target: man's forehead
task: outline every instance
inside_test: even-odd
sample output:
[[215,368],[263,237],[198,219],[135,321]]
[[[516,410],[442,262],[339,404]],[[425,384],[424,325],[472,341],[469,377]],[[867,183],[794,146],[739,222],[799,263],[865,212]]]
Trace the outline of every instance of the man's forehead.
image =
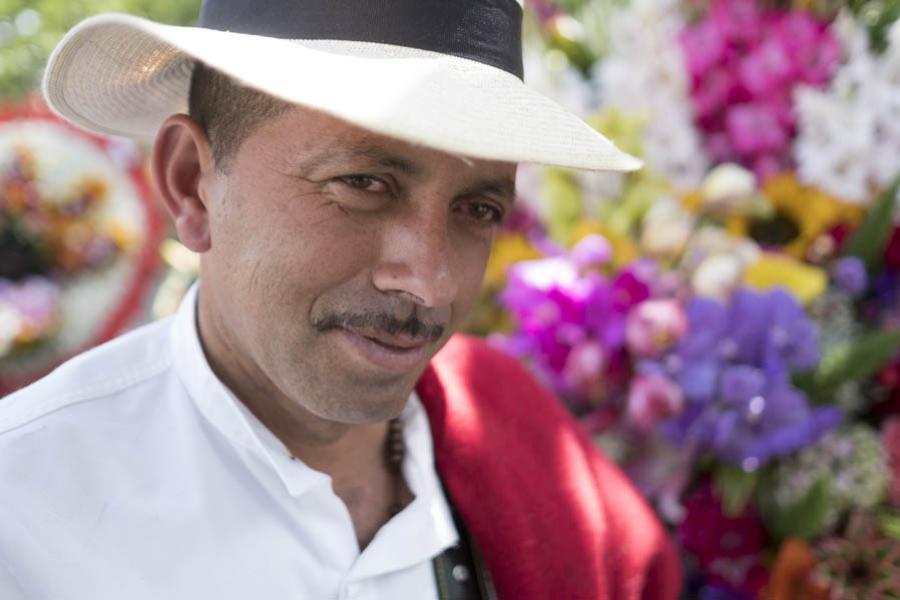
[[318,111],[300,107],[292,107],[251,134],[251,152],[262,151],[268,160],[277,161],[283,170],[303,176],[326,174],[342,168],[386,170],[415,178],[427,178],[439,170],[452,169],[454,174],[467,183],[483,180],[510,196],[514,194],[515,163],[477,159],[453,154],[379,134]]
[[429,157],[439,157],[445,162],[476,172],[490,172],[497,173],[514,171],[515,165],[511,163],[479,160],[412,145],[401,141],[388,138],[373,139],[365,138],[362,139],[342,139],[332,143],[306,147],[304,152],[295,157],[302,166],[311,169],[319,167],[352,163],[363,163],[398,171],[411,176],[427,175]]

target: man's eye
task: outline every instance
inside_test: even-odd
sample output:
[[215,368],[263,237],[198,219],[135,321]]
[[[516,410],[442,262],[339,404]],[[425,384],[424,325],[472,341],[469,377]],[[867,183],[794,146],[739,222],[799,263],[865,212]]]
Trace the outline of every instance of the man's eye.
[[479,202],[474,202],[466,205],[465,210],[469,216],[479,221],[491,224],[496,223],[500,223],[503,219],[504,215],[504,211],[491,203]]
[[338,181],[352,188],[359,190],[378,193],[383,192],[387,192],[390,188],[386,182],[376,177],[368,175],[350,175],[336,178]]

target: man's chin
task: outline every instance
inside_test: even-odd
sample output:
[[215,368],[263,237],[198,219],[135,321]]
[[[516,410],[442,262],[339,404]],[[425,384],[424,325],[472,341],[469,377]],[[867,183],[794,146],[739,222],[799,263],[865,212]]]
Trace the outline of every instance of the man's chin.
[[360,398],[356,400],[332,405],[319,412],[318,416],[323,419],[349,425],[360,425],[384,422],[399,416],[407,405],[412,389],[408,393],[399,394],[395,397],[384,399],[372,399]]
[[366,424],[386,421],[400,415],[406,406],[424,367],[423,366],[403,375],[387,375],[383,373],[359,372],[353,369],[341,369],[342,372],[334,373],[331,382],[318,379],[316,387],[320,393],[316,393],[308,386],[299,381],[294,394],[296,398],[303,399],[299,403],[319,418],[339,423],[349,424]]

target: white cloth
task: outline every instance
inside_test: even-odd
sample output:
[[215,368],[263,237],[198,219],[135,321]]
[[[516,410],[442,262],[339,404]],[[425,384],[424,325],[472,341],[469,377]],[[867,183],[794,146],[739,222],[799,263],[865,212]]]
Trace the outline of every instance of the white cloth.
[[367,548],[360,553],[348,510],[332,490],[330,477],[292,459],[283,444],[254,417],[214,375],[203,355],[195,324],[196,286],[173,317],[141,328],[70,361],[43,380],[0,401],[0,600],[71,600],[386,599],[425,599],[437,597],[431,559],[459,540],[434,467],[429,423],[419,400],[413,394],[402,416],[407,452],[403,470],[415,500],[379,530]]

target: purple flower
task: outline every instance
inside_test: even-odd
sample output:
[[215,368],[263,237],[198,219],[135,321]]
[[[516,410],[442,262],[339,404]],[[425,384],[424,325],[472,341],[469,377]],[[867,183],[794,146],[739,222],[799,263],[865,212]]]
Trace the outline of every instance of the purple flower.
[[730,325],[728,310],[724,305],[717,301],[705,298],[695,298],[688,303],[685,309],[689,325],[688,329],[689,334],[680,341],[678,352],[679,356],[689,362],[699,359],[718,357]]
[[746,365],[735,365],[726,367],[722,370],[719,382],[719,397],[727,403],[737,406],[742,406],[752,401],[753,398],[759,397],[765,392],[766,380],[764,372],[757,368]]
[[593,287],[586,303],[584,323],[589,330],[607,346],[611,348],[621,348],[625,345],[626,317],[631,308],[647,299],[650,294],[649,286],[630,269],[620,273],[610,285],[597,285]]
[[749,471],[756,470],[774,457],[792,452],[811,444],[840,423],[841,412],[832,408],[810,410],[805,395],[789,386],[776,384],[761,395],[756,396],[723,410],[706,412],[705,419],[710,431],[706,432],[713,451],[723,460],[738,465]]
[[700,600],[753,600],[754,596],[740,592],[728,586],[720,585],[709,585],[705,586],[700,590],[699,595]]
[[774,374],[772,370],[784,366],[785,370],[792,372],[805,372],[814,369],[821,358],[817,328],[793,295],[781,289],[776,289],[768,293],[768,297],[772,320],[767,333],[763,365],[770,370],[770,375]]
[[14,282],[4,279],[0,279],[0,300],[12,306],[31,327],[39,330],[50,326],[57,317],[60,303],[60,290],[58,286],[46,278],[39,276],[31,276],[19,282]]
[[868,275],[865,263],[860,259],[856,257],[845,257],[838,260],[834,265],[831,272],[832,278],[837,287],[851,296],[857,298],[865,292],[868,285]]
[[608,258],[608,243],[598,236],[589,236],[569,252],[538,260],[520,262],[509,269],[506,289],[500,294],[500,301],[509,311],[516,323],[518,329],[505,339],[495,340],[498,345],[517,356],[529,359],[541,379],[560,394],[579,404],[589,401],[598,401],[625,384],[623,380],[630,368],[624,353],[626,318],[631,309],[649,297],[650,289],[646,281],[655,273],[639,263],[620,273],[611,281],[598,272],[587,267],[605,262]]
[[836,425],[841,413],[828,409],[810,410],[806,397],[790,385],[790,373],[814,368],[819,359],[818,337],[814,326],[794,297],[778,289],[764,293],[742,289],[736,292],[727,306],[711,300],[695,299],[686,307],[690,330],[674,351],[658,360],[641,362],[637,370],[643,374],[661,374],[677,382],[683,391],[686,403],[683,412],[665,424],[664,429],[674,442],[696,444],[725,461],[753,470],[775,457],[810,444]]

